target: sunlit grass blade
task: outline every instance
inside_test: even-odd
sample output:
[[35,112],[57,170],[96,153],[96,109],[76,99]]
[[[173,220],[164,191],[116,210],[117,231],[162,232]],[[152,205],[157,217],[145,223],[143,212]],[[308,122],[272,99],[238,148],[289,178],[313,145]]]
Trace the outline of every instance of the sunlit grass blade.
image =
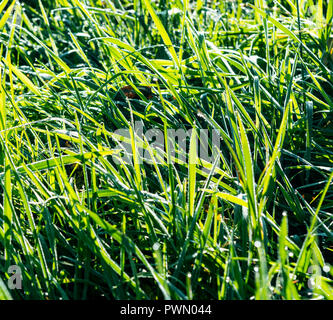
[[151,4],[149,0],[144,0],[144,2],[148,11],[152,18],[163,40],[165,45],[170,53],[175,64],[175,65],[179,67],[179,62],[178,57],[169,36],[159,18],[156,13]]

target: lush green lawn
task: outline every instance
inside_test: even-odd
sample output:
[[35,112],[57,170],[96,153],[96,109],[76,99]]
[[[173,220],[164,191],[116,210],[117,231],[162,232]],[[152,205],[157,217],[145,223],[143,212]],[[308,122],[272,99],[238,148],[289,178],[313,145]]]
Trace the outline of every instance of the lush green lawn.
[[[332,0],[259,0],[245,1],[133,0],[36,0],[17,1],[3,0],[0,4],[0,83],[0,298],[29,299],[333,299],[333,218],[333,67]],[[167,138],[171,128],[189,132],[185,151],[177,139],[174,144]],[[16,265],[22,273],[22,289],[10,289],[11,265]],[[219,134],[218,149],[211,139],[201,144],[195,142],[203,129]],[[145,132],[160,132],[164,146],[159,152],[153,138],[136,134],[137,125]],[[126,161],[117,129],[126,130],[130,161]],[[216,157],[209,161],[202,157],[200,151],[205,148]],[[143,149],[150,159],[141,161]]]

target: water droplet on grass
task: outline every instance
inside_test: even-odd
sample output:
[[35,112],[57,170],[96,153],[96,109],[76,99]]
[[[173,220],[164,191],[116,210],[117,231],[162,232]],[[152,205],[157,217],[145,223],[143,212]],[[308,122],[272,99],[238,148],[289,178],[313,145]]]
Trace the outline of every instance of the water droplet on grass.
[[325,272],[329,272],[330,270],[330,266],[328,265],[324,265],[323,268],[324,273]]
[[256,242],[255,240],[254,246],[258,248],[261,247],[261,242],[257,240]]
[[157,251],[158,249],[159,251],[160,245],[157,241],[153,246],[153,250]]

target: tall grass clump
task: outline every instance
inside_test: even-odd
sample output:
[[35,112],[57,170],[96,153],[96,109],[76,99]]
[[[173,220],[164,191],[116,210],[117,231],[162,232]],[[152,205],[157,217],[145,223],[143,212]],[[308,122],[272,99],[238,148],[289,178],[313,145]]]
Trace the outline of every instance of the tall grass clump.
[[[11,299],[333,299],[332,279],[333,273],[333,36],[332,31],[333,1],[275,0],[234,1],[120,0],[2,0],[0,7],[0,298]],[[196,142],[204,129],[218,133],[220,146],[217,150],[211,142],[204,146],[214,157],[213,162],[202,159],[199,150],[204,145]],[[153,129],[163,133],[164,150],[154,148],[154,141],[139,135],[136,129],[139,124],[145,132]],[[185,153],[179,141],[171,142],[166,133],[181,129],[189,133]],[[12,265],[21,272],[21,289],[10,287]],[[125,139],[130,154],[127,159],[121,147]],[[150,157],[142,162],[142,149]],[[129,133],[125,138],[120,135],[121,129]]]

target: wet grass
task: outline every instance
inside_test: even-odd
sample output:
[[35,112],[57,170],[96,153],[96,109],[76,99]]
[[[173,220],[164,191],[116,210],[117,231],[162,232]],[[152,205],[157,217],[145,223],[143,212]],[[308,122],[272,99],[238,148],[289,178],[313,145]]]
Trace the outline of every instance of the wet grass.
[[[3,0],[0,4],[0,80],[1,84],[0,99],[0,298],[10,299],[332,299],[333,136],[333,74],[332,29],[333,1],[170,1],[117,1],[75,0],[11,1]],[[205,146],[216,158],[209,162],[202,160],[196,140],[202,129],[219,132],[220,149],[209,143]],[[190,129],[185,157],[178,157],[179,141],[174,146],[166,137],[169,129]],[[155,128],[164,134],[164,148],[158,153],[153,141],[136,135],[135,125],[140,124],[145,132]],[[8,289],[11,265],[17,265],[22,273],[22,289]],[[125,161],[117,129],[126,129],[131,161]],[[150,161],[140,161],[143,149],[150,154]]]

